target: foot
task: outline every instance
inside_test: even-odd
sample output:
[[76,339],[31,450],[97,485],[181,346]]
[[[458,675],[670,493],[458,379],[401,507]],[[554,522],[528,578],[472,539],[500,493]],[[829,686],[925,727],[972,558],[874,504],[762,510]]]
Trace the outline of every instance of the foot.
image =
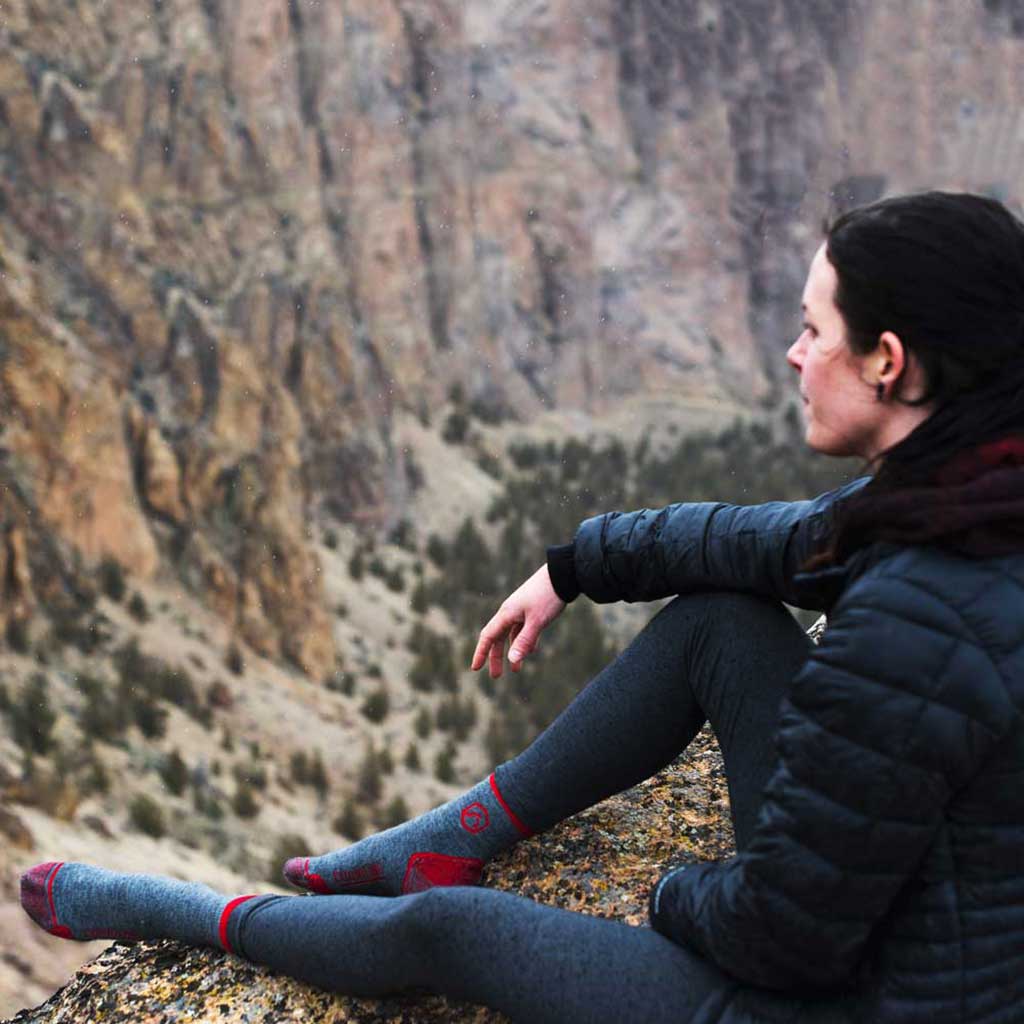
[[420,891],[437,886],[477,885],[487,860],[533,832],[516,816],[499,791],[493,775],[459,797],[408,822],[365,839],[347,848],[314,858],[293,858],[284,864],[284,877],[295,886],[317,893],[361,893],[369,895],[391,896]]
[[36,923],[52,935],[72,940],[119,939],[129,940],[171,938],[194,944],[226,947],[223,938],[227,916],[242,899],[230,900],[205,886],[155,876],[119,873],[75,862],[46,862],[29,869],[21,878],[21,905]]
[[37,924],[51,934],[64,938],[86,940],[88,936],[74,934],[69,926],[60,922],[57,915],[54,898],[53,889],[56,877],[65,864],[61,862],[46,862],[32,868],[20,877],[20,899],[22,907]]

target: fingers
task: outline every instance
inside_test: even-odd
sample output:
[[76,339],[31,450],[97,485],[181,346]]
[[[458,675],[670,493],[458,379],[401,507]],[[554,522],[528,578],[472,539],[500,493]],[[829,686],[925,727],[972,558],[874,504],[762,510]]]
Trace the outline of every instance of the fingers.
[[489,654],[489,673],[491,678],[495,679],[501,676],[503,667],[504,647],[504,638],[497,640],[491,647]]
[[471,670],[478,671],[483,665],[493,644],[501,640],[507,628],[499,613],[490,620],[481,632],[471,663]]
[[525,613],[519,613],[499,610],[481,632],[471,663],[471,670],[478,671],[486,662],[491,679],[501,677],[504,666],[505,646],[507,640],[513,645],[509,660],[511,671],[518,671],[523,658],[535,648],[539,629],[534,629],[529,637],[524,629]]
[[530,623],[522,627],[522,631],[515,639],[509,654],[509,662],[513,671],[517,671],[523,659],[534,651],[539,637],[540,629]]
[[513,661],[513,654],[517,649],[516,641],[524,624],[518,622],[514,623],[509,632],[509,667],[512,672],[518,672],[521,666],[521,660],[518,658]]
[[476,671],[488,662],[490,678],[498,678],[501,674],[504,655],[504,642],[506,635],[515,622],[512,616],[499,610],[482,631],[471,664],[471,669]]

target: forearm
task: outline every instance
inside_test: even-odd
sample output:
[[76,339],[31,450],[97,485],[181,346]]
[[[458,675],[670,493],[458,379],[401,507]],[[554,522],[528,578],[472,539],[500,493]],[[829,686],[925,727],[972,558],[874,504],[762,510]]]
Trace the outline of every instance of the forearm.
[[571,563],[576,579],[566,579],[564,547],[549,549],[549,563],[556,586],[564,592],[574,586],[596,602],[646,601],[706,588],[743,590],[795,604],[801,603],[791,584],[794,573],[824,539],[831,526],[835,503],[867,482],[864,478],[807,502],[776,502],[747,506],[712,503],[677,503],[658,510],[644,509],[628,513],[612,512],[583,521],[573,542]]

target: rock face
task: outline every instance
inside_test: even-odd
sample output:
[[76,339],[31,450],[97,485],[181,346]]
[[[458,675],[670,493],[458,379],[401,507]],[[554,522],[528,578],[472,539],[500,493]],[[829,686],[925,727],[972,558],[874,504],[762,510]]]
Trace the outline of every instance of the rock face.
[[[705,730],[677,763],[637,787],[582,812],[543,835],[524,842],[490,863],[484,881],[489,887],[516,892],[545,903],[646,926],[649,889],[668,865],[725,856],[732,848],[725,779],[719,752],[709,731]],[[171,1006],[177,1023],[215,1021],[230,1024],[291,1019],[330,1022],[496,1022],[506,1019],[492,1010],[450,1002],[442,997],[406,995],[375,1000],[330,995],[210,949],[194,949],[167,942],[132,945],[117,944],[80,970],[72,982],[37,1009],[20,1012],[9,1024],[54,1024],[85,1021],[111,1023],[164,1019]]]
[[7,559],[20,567],[17,536],[49,538],[49,570],[3,577],[18,593],[5,615],[28,615],[35,593],[76,563],[110,556],[144,577],[171,563],[258,649],[322,674],[334,656],[307,524],[318,515],[382,522],[396,517],[409,484],[405,456],[391,433],[395,409],[434,410],[455,381],[489,410],[522,416],[547,408],[602,414],[635,397],[744,405],[773,402],[796,298],[821,217],[832,207],[923,184],[980,188],[1019,201],[1024,51],[1018,4],[993,0],[936,0],[910,8],[896,0],[843,0],[820,6],[793,0],[471,0],[155,0],[151,2],[8,0],[0,27],[0,394]]

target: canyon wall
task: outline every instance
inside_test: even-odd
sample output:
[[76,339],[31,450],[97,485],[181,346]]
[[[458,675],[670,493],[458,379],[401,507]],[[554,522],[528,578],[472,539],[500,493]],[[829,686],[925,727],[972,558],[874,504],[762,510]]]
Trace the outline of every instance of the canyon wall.
[[800,288],[824,215],[887,192],[933,185],[984,190],[1018,204],[1024,191],[1024,12],[1015,0],[835,0],[489,0],[7,0],[0,14],[0,457],[4,615],[27,619],[37,605],[74,596],[78,570],[109,556],[140,576],[174,570],[257,649],[320,675],[333,663],[332,641],[309,528],[324,517],[387,525],[400,518],[413,474],[391,428],[399,409],[429,420],[457,383],[481,415],[519,421],[550,410],[601,418],[630,402],[641,414],[651,401],[759,409],[779,403]]

